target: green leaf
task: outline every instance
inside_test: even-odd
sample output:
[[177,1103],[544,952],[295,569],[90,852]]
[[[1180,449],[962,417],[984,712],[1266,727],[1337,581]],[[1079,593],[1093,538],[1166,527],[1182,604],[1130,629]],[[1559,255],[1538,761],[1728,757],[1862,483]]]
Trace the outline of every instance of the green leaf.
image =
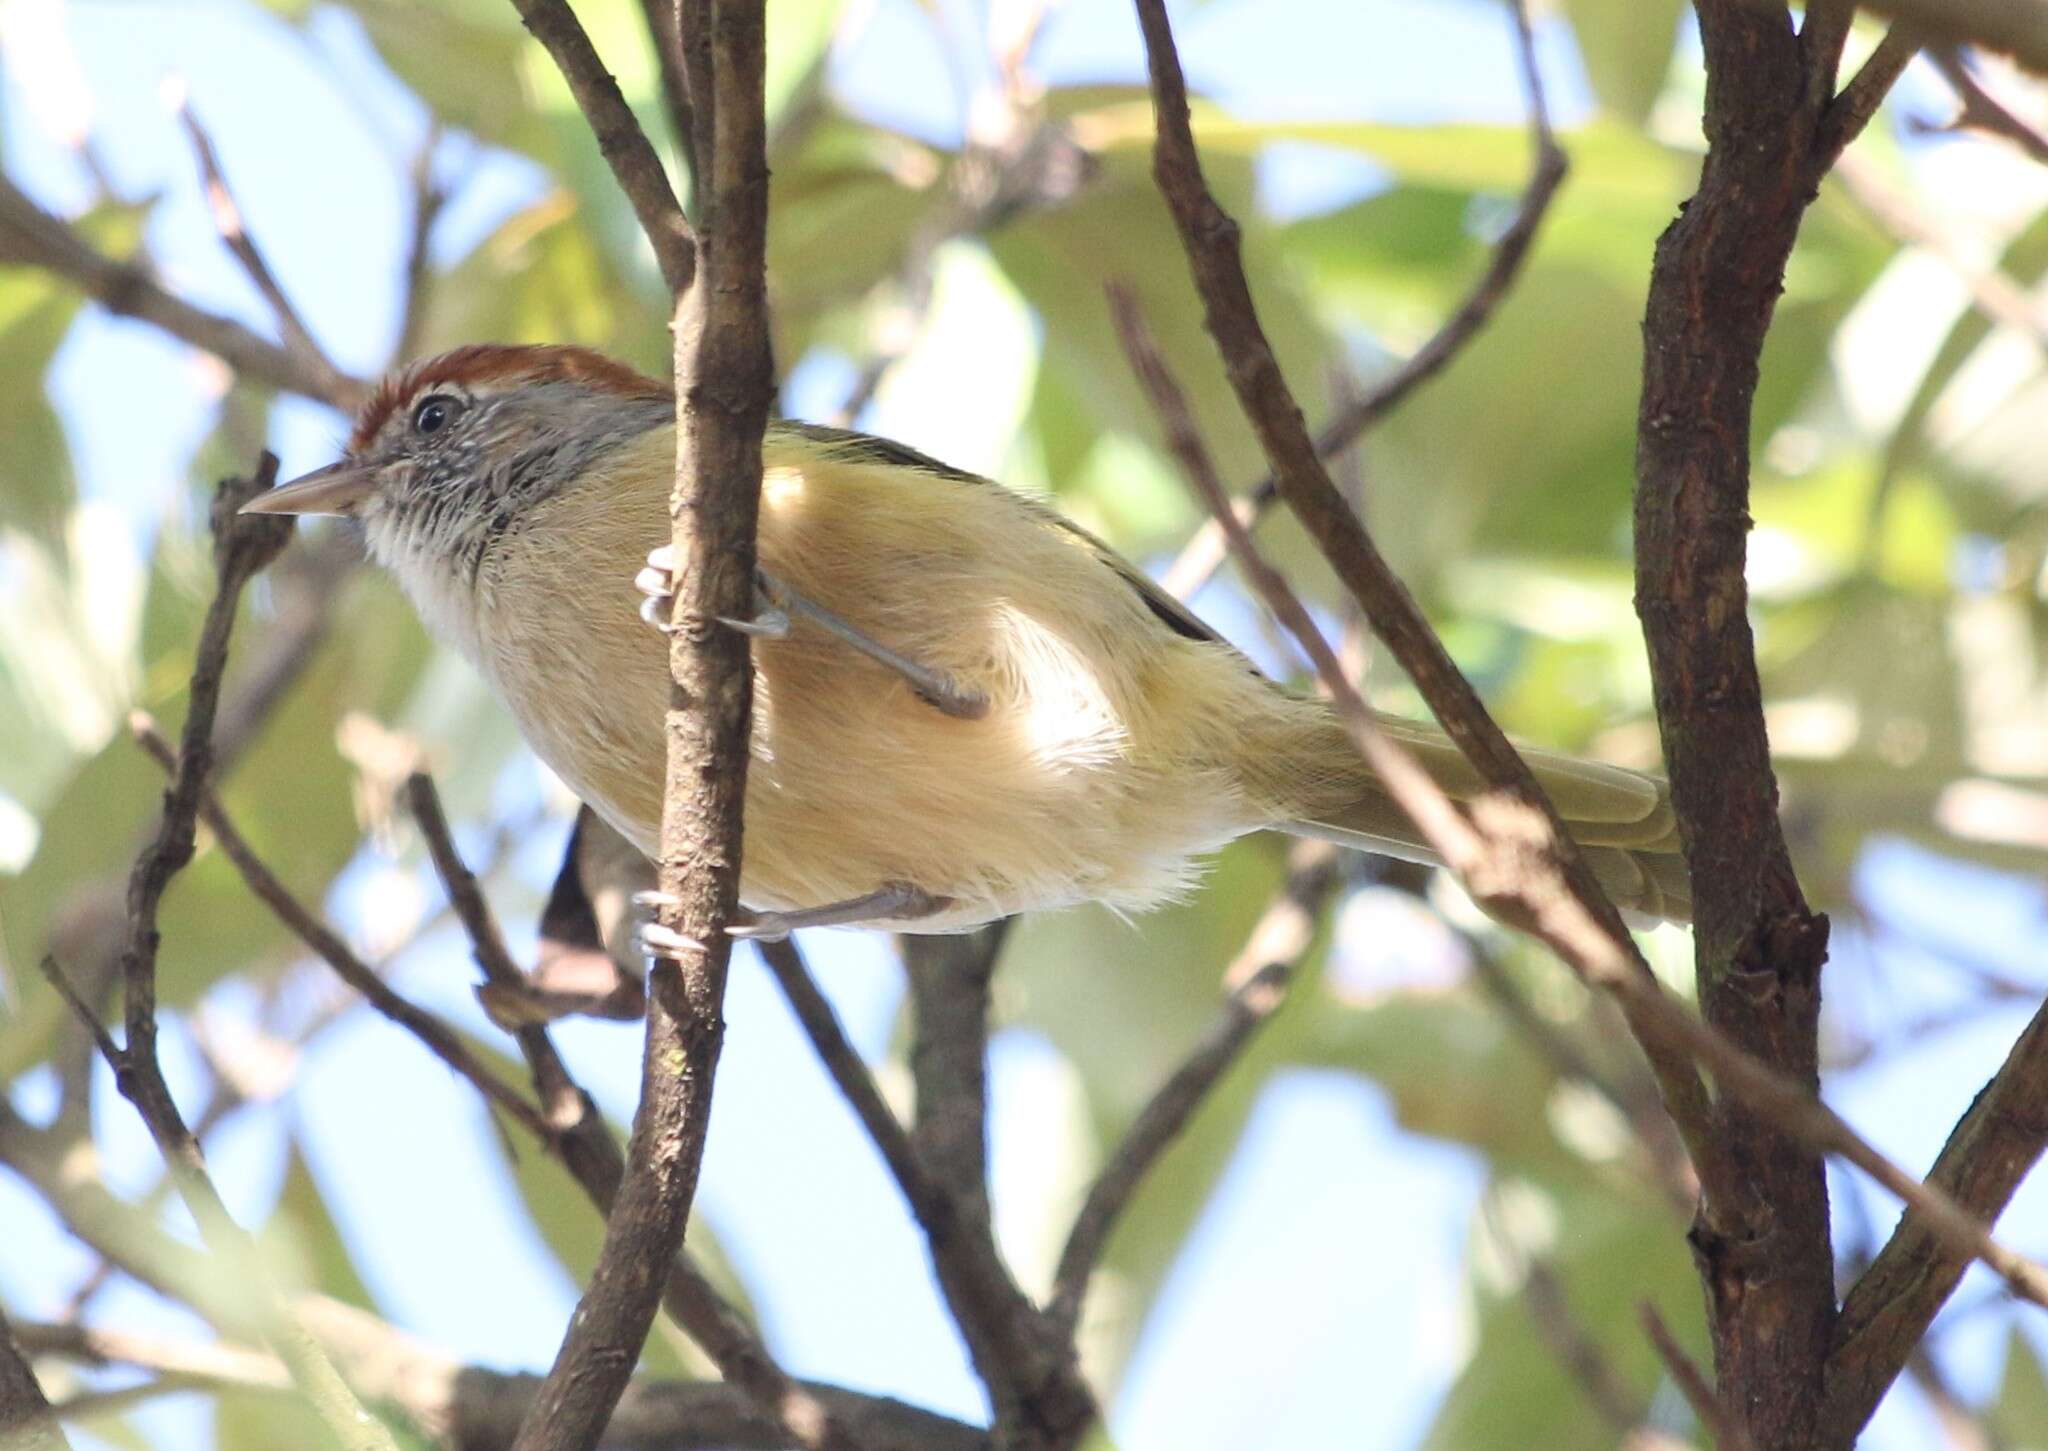
[[2009,1451],[2048,1451],[2048,1369],[2028,1338],[2016,1327],[2009,1335],[2004,1375],[1998,1393],[1985,1412],[1986,1426],[1998,1436]]
[[[0,453],[0,530],[17,529],[52,547],[60,541],[75,499],[75,483],[68,444],[58,417],[47,400],[46,381],[50,365],[82,303],[80,296],[37,268],[0,266],[0,353],[7,370],[0,392],[0,437],[7,441]],[[94,248],[114,256],[130,255],[139,240],[145,211],[138,206],[104,206],[75,220],[75,228]]]
[[1588,77],[1601,105],[1620,119],[1639,125],[1645,121],[1662,88],[1670,63],[1684,9],[1683,0],[1564,0]]
[[271,1219],[263,1227],[263,1244],[267,1253],[288,1267],[282,1277],[285,1283],[324,1294],[348,1304],[367,1307],[376,1304],[375,1298],[355,1265],[344,1238],[326,1206],[317,1183],[296,1141],[289,1146],[284,1183]]

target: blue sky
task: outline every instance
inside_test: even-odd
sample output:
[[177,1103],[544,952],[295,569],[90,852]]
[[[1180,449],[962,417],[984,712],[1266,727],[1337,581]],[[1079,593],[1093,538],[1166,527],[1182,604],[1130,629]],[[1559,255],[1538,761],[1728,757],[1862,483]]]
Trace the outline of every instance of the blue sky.
[[[1240,1149],[1175,1268],[1110,1417],[1126,1451],[1268,1445],[1398,1447],[1414,1443],[1457,1369],[1467,1225],[1483,1176],[1475,1156],[1401,1131],[1377,1088],[1350,1074],[1281,1074],[1260,1098]],[[148,234],[152,252],[186,295],[262,324],[261,306],[216,241],[158,87],[174,71],[215,133],[255,231],[320,340],[345,367],[371,372],[390,349],[406,217],[401,164],[423,135],[424,117],[342,14],[320,11],[302,33],[244,3],[74,4],[65,20],[96,106],[96,138],[123,194],[160,197]],[[736,965],[701,1208],[753,1286],[769,1337],[791,1370],[977,1417],[984,1404],[888,1177],[749,952]],[[349,1235],[360,1266],[392,1317],[454,1353],[500,1367],[539,1367],[549,1361],[574,1297],[508,1196],[504,1168],[471,1092],[379,1020],[359,1013],[318,1043],[278,1121],[247,1119],[223,1134],[211,1157],[231,1204],[253,1223],[277,1194],[288,1129]],[[1195,83],[1246,115],[1509,119],[1520,115],[1519,82],[1497,8],[1438,0],[1213,0],[1181,17],[1184,52]],[[117,506],[145,541],[211,416],[205,374],[148,328],[86,313],[51,380],[88,494]],[[1836,1105],[1905,1164],[1924,1165],[2026,1014],[1996,1012],[1828,1084]],[[1918,930],[2031,982],[2048,982],[2037,887],[1948,869],[1912,849],[1886,847],[1867,859],[1865,884]],[[924,11],[910,0],[878,0],[864,33],[834,57],[834,89],[870,116],[942,140],[960,132],[944,52]],[[994,1043],[993,1168],[1004,1230],[1020,1262],[1029,1261],[1030,1206],[1071,1069],[1044,1038],[1008,1031]],[[901,979],[883,942],[840,933],[808,942],[816,971],[865,1055],[883,1057],[896,1023]],[[13,1245],[0,1268],[7,1304],[29,1314],[50,1313],[87,1265],[14,1183],[0,1178],[0,1221]],[[1076,0],[1051,20],[1037,59],[1049,81],[1139,79],[1142,55],[1128,5]],[[456,259],[540,184],[533,167],[452,141],[442,159],[461,184],[435,238],[440,259]],[[1844,937],[1829,982],[1847,1003],[1908,1018],[1939,1001],[1945,976],[1912,950]],[[1,94],[9,169],[54,208],[76,208],[89,194],[61,145],[37,132],[16,76]],[[1267,161],[1264,200],[1283,213],[1324,207],[1373,183],[1369,167],[1293,146]],[[632,1029],[578,1023],[560,1034],[577,1072],[615,1115],[629,1115],[639,1062]],[[441,934],[411,952],[397,985],[483,1034],[461,944]],[[118,1096],[103,1092],[100,1132],[115,1183],[137,1188],[153,1178],[154,1154]],[[288,474],[331,458],[341,422],[318,407],[289,405],[274,432]],[[1996,1385],[2005,1316],[1987,1313],[1959,1331],[1949,1367],[1968,1391]],[[1541,35],[1554,106],[1567,123],[1589,104],[1568,36],[1551,25]],[[1877,1448],[1927,1445],[1925,1408],[1899,1396],[1865,1443]],[[2048,1190],[2024,1190],[2005,1227],[2021,1247],[2048,1248]],[[189,1400],[147,1412],[171,1444],[196,1444],[204,1412]],[[116,1290],[108,1318],[189,1329],[143,1296]],[[552,833],[521,851],[521,872],[544,881],[559,845]],[[792,411],[830,407],[830,377],[792,391]],[[1885,1227],[1897,1206],[1839,1174]],[[947,3],[959,35],[978,33],[977,7]],[[523,770],[505,786],[514,800],[538,795]]]

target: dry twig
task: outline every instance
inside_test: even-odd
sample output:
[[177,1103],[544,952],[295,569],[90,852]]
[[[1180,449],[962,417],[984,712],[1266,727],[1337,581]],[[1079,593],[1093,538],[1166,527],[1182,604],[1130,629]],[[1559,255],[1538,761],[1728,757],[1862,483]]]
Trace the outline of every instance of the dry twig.
[[1324,843],[1303,841],[1291,849],[1289,876],[1263,913],[1223,976],[1229,994],[1214,1024],[1142,1108],[1089,1189],[1069,1232],[1057,1265],[1048,1312],[1069,1336],[1079,1324],[1088,1288],[1117,1222],[1154,1164],[1178,1136],[1261,1027],[1284,1002],[1295,970],[1312,944],[1318,919],[1336,884],[1336,849]]
[[1033,1430],[1027,1445],[1069,1446],[1098,1416],[1091,1390],[1079,1375],[1070,1338],[1026,1299],[1010,1279],[995,1250],[986,1178],[987,1054],[990,983],[1008,923],[998,923],[965,937],[907,936],[899,939],[915,1010],[910,1058],[916,1106],[912,1140],[917,1158],[950,1201],[963,1233],[976,1240],[972,1278],[959,1288],[976,1310],[959,1322],[976,1369],[991,1392],[997,1427]]
[[266,257],[246,227],[240,205],[226,179],[215,145],[185,98],[180,98],[175,111],[192,147],[213,221],[221,239],[270,309],[278,325],[284,349],[311,374],[326,379],[327,391],[337,395],[347,390],[349,382],[317,342],[270,267]]
[[[1340,408],[1315,437],[1316,452],[1327,461],[1344,453],[1420,386],[1441,371],[1481,332],[1517,279],[1543,219],[1567,173],[1568,159],[1556,141],[1526,13],[1519,5],[1511,7],[1518,57],[1528,102],[1528,123],[1534,154],[1533,170],[1509,225],[1497,237],[1488,264],[1464,299],[1433,335],[1395,371]],[[1160,582],[1178,598],[1187,598],[1204,585],[1227,554],[1227,541],[1221,523],[1213,517],[1196,530]],[[1232,503],[1233,516],[1243,525],[1254,525],[1280,496],[1277,475],[1269,474]]]
[[[278,920],[379,1013],[417,1038],[432,1054],[476,1088],[488,1104],[506,1114],[546,1143],[555,1131],[531,1101],[476,1057],[447,1023],[399,994],[339,936],[293,895],[254,851],[209,784],[200,795],[199,816],[252,892]],[[131,720],[131,731],[144,749],[168,774],[177,772],[178,754],[145,714]]]
[[114,260],[97,251],[68,224],[44,211],[4,177],[0,175],[0,260],[37,266],[61,276],[117,316],[135,317],[221,359],[232,369],[258,383],[325,402],[350,411],[367,396],[370,387],[361,380],[309,366],[305,360],[229,318],[200,309],[166,290],[144,266]]
[[792,942],[759,943],[761,954],[834,1080],[877,1147],[924,1234],[947,1305],[973,1352],[976,1368],[998,1406],[1009,1399],[1023,1405],[1086,1400],[1085,1389],[1074,1380],[1063,1327],[1055,1331],[1015,1284],[998,1253],[984,1195],[961,1196],[929,1171],[905,1129],[883,1099],[874,1080]]
[[1957,93],[1961,112],[1944,130],[1972,130],[2006,139],[2037,162],[2048,164],[2048,136],[2019,116],[1986,89],[1969,66],[1959,45],[1931,47],[1926,54]]
[[128,883],[126,941],[119,958],[124,994],[125,1042],[119,1046],[49,962],[50,979],[88,1026],[114,1073],[117,1086],[143,1118],[208,1246],[254,1294],[254,1313],[263,1333],[289,1366],[296,1384],[344,1445],[359,1451],[391,1451],[389,1432],[365,1412],[317,1344],[292,1320],[245,1232],[233,1220],[206,1170],[201,1150],[175,1103],[158,1062],[156,977],[159,903],[169,882],[193,857],[197,820],[212,759],[212,734],[237,606],[246,583],[276,556],[290,536],[290,521],[240,515],[240,506],[274,484],[277,460],[266,453],[252,478],[223,480],[212,505],[217,587],[201,627],[178,758],[157,831],[138,856]]
[[[746,637],[714,622],[750,614],[762,439],[773,386],[764,287],[767,204],[764,105],[764,15],[760,0],[696,0],[684,29],[687,63],[701,44],[710,64],[690,68],[691,98],[712,142],[699,174],[705,189],[703,277],[669,261],[689,232],[664,178],[642,187],[641,216],[675,295],[677,482],[670,506],[679,586],[674,604],[658,925],[678,947],[651,972],[641,1099],[599,1258],[553,1365],[521,1427],[517,1451],[593,1446],[624,1388],[680,1246],[696,1188],[723,1030],[722,1003],[731,941],[724,930],[736,907],[752,681]],[[631,155],[660,174],[652,150],[602,72],[565,5],[516,0],[523,15],[556,56],[610,157]],[[849,1440],[817,1403],[775,1409],[805,1446],[846,1446]]]
[[[686,1251],[675,1255],[661,1290],[661,1304],[709,1356],[725,1378],[800,1445],[814,1445],[816,1428],[831,1419],[822,1403],[779,1367],[756,1333],[723,1298]],[[541,1142],[559,1158],[601,1214],[609,1216],[626,1168],[623,1154],[597,1106],[570,1075],[543,1023],[524,1023],[514,1030],[542,1104]],[[459,855],[431,779],[417,772],[407,782],[407,799],[446,889],[469,936],[476,961],[491,984],[518,988],[525,979],[511,958],[473,876]]]
[[1644,1301],[1639,1310],[1641,1322],[1660,1359],[1692,1409],[1702,1428],[1709,1433],[1719,1451],[1751,1451],[1752,1444],[1740,1421],[1732,1415],[1706,1376],[1678,1343],[1654,1305]]
[[1810,1092],[1679,1007],[1661,990],[1521,763],[1339,497],[1315,453],[1258,323],[1236,252],[1236,230],[1203,183],[1189,124],[1185,86],[1161,0],[1138,0],[1159,116],[1158,173],[1209,309],[1210,324],[1247,413],[1277,465],[1283,493],[1423,693],[1447,732],[1497,787],[1496,797],[1477,801],[1469,821],[1405,754],[1386,741],[1290,590],[1263,565],[1219,498],[1211,502],[1261,593],[1309,651],[1368,761],[1434,848],[1491,909],[1533,932],[1588,981],[1614,995],[1649,1058],[1704,1185],[1706,1226],[1748,1204],[1750,1192],[1729,1162],[1691,1059],[1711,1069],[1723,1094],[1810,1149],[1842,1156],[1916,1208],[1945,1242],[1983,1260],[2023,1297],[2048,1306],[2048,1272],[2000,1244],[1948,1194],[1904,1174]]
[[698,263],[695,237],[656,154],[611,75],[566,0],[512,0],[528,30],[548,50],[590,126],[596,142],[633,209],[654,252],[664,280],[672,293],[680,294],[690,287]]

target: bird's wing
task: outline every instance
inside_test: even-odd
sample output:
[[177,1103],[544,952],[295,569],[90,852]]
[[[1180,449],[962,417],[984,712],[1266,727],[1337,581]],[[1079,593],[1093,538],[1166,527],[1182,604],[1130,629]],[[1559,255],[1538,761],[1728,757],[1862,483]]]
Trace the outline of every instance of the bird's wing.
[[[1146,574],[1089,531],[1031,497],[1013,492],[1013,496],[1052,524],[1084,542],[1092,554],[1131,588],[1158,619],[1179,636],[1236,650],[1224,638]],[[986,478],[954,467],[900,443],[851,430],[781,420],[773,426],[822,445],[851,460],[879,462],[928,473],[954,481],[990,488],[1004,487]]]

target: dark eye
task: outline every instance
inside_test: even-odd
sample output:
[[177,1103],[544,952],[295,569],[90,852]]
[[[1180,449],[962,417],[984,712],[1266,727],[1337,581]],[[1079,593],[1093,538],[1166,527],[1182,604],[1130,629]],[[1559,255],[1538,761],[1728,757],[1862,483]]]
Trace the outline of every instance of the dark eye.
[[415,432],[421,435],[431,435],[442,431],[455,417],[460,405],[458,400],[448,395],[433,395],[424,400],[416,407],[412,419],[412,425]]

